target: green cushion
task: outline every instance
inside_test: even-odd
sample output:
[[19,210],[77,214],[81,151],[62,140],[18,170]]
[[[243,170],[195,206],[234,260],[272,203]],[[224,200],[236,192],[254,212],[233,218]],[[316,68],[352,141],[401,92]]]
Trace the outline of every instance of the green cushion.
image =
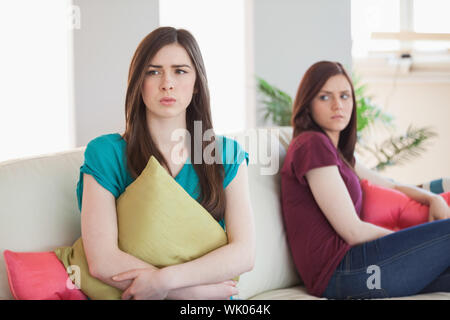
[[[163,267],[186,262],[197,258],[217,248],[227,244],[227,237],[225,232],[216,220],[172,178],[152,155],[144,171],[134,182],[129,185],[116,202],[118,221],[118,237],[120,249],[156,267]],[[62,247],[55,249],[55,253],[65,266],[75,265],[80,268],[81,282],[81,289],[90,299],[120,299],[121,291],[104,283],[90,276],[81,237],[70,247]]]

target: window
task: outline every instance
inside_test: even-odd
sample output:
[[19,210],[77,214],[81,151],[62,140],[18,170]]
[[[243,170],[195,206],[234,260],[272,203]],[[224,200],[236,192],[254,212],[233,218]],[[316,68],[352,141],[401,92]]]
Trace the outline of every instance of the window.
[[364,56],[373,51],[381,51],[398,50],[400,47],[398,41],[388,40],[372,40],[371,36],[373,32],[400,32],[400,0],[368,0],[364,1],[352,0],[351,5],[351,16],[353,47],[353,56],[357,57]]
[[352,37],[354,42],[353,57],[360,57],[380,53],[420,53],[435,52],[448,53],[450,48],[450,21],[447,16],[450,11],[450,2],[446,0],[385,0],[381,1],[371,0],[364,1],[352,0]]
[[[436,40],[432,41],[415,41],[413,48],[418,51],[434,51],[439,52],[439,51],[447,53],[450,48],[450,40],[449,36],[450,32],[450,19],[448,19],[448,14],[450,11],[450,1],[446,0],[415,0],[413,4],[414,6],[414,11],[413,19],[414,31],[418,33],[430,33],[435,34]],[[441,38],[438,34],[442,34]]]
[[414,0],[413,4],[414,8],[413,23],[414,21],[414,31],[418,32],[429,33],[450,33],[450,20],[448,17],[450,10],[450,1],[446,0]]
[[0,2],[0,38],[2,42],[2,49],[0,63],[0,85],[1,89],[0,100],[0,161],[16,158],[64,150],[73,147],[69,97],[70,91],[70,76],[69,51],[71,30],[69,26],[71,4],[70,0],[52,0],[44,1],[23,0]]
[[351,5],[353,48],[352,46],[353,63],[354,69],[360,73],[372,76],[388,76],[409,75],[413,74],[422,77],[427,77],[440,81],[447,79],[450,72],[450,21],[447,17],[450,7],[450,1],[444,0],[368,0],[364,1],[352,0]]
[[238,131],[244,129],[246,125],[246,102],[245,81],[246,77],[245,70],[245,38],[244,1],[240,0],[219,1],[201,0],[194,1],[176,0],[165,0],[159,2],[160,10],[160,25],[165,26],[169,25],[174,27],[187,29],[192,33],[198,42],[202,53],[207,73],[210,94],[212,119],[215,130],[218,134]]

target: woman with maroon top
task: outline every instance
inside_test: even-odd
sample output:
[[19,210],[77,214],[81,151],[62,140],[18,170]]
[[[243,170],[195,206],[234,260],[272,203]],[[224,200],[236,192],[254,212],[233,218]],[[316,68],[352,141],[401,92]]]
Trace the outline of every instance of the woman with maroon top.
[[[281,173],[282,179],[282,200],[283,216],[290,248],[296,267],[310,294],[333,299],[376,298],[406,296],[420,293],[443,291],[450,292],[450,218],[450,208],[442,197],[425,190],[391,181],[368,169],[356,161],[354,154],[356,139],[356,104],[353,85],[348,75],[340,63],[321,61],[311,66],[302,79],[294,102],[292,121],[294,132]],[[429,207],[430,222],[395,232],[361,220],[362,194],[360,179],[365,179],[376,185],[397,190],[411,198]]]

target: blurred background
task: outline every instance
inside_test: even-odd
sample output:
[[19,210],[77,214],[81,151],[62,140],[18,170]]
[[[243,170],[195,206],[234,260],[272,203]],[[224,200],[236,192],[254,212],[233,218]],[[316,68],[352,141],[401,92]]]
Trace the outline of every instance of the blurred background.
[[173,26],[191,31],[198,41],[204,58],[211,94],[213,123],[217,133],[226,134],[249,128],[284,125],[279,115],[289,116],[289,104],[306,69],[319,60],[340,61],[353,76],[361,105],[364,127],[359,131],[358,154],[368,166],[376,168],[388,177],[415,184],[450,175],[450,20],[446,17],[450,9],[450,1],[442,0],[126,0],[0,0],[0,162],[67,150],[85,145],[92,139],[105,133],[124,132],[124,104],[129,63],[138,44],[149,32],[160,26]]

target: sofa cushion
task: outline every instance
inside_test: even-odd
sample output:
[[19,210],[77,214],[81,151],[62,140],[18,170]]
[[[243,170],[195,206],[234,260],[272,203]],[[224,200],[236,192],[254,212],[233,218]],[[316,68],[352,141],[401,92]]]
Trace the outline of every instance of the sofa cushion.
[[363,193],[363,206],[361,214],[361,220],[374,224],[381,227],[396,231],[409,227],[427,222],[428,220],[428,207],[411,199],[402,192],[373,184],[365,179],[361,179],[361,186]]
[[254,267],[252,271],[242,274],[237,287],[239,291],[239,298],[246,299],[269,290],[284,288],[300,284],[301,282],[292,260],[287,241],[281,213],[280,194],[280,171],[292,133],[292,128],[287,127],[283,128],[261,129],[250,129],[235,135],[227,135],[237,140],[249,154],[249,173],[250,195],[255,222],[256,236],[256,253]]
[[[250,299],[252,300],[328,300],[325,298],[321,298],[308,294],[304,286],[296,286],[292,287],[268,291],[262,293],[255,296]],[[402,297],[385,298],[376,300],[450,300],[450,292],[434,292],[436,293],[419,294],[410,296]]]
[[[123,251],[133,255],[140,259],[157,267],[162,267],[190,261],[226,244],[227,238],[225,232],[216,220],[171,177],[153,156],[139,177],[129,185],[116,202],[118,221],[118,232],[119,248]],[[79,238],[72,247],[57,248],[55,252],[66,267],[74,265],[80,267],[81,283],[81,289],[90,299],[120,299],[121,295],[120,290],[106,284],[90,275],[83,247],[82,239]]]
[[[428,222],[429,208],[428,206],[412,199],[403,193],[394,189],[387,188],[370,183],[368,180],[362,179],[361,184],[363,195],[363,206],[361,216],[362,220],[391,230],[396,231]],[[440,194],[450,206],[450,192]]]
[[71,281],[63,265],[53,252],[13,252],[5,249],[4,254],[10,289],[13,296],[16,300],[86,300],[87,298]]
[[291,287],[267,291],[259,294],[251,298],[251,300],[328,300],[325,298],[320,298],[309,294],[307,291],[305,286],[301,285],[302,286],[295,286]]

